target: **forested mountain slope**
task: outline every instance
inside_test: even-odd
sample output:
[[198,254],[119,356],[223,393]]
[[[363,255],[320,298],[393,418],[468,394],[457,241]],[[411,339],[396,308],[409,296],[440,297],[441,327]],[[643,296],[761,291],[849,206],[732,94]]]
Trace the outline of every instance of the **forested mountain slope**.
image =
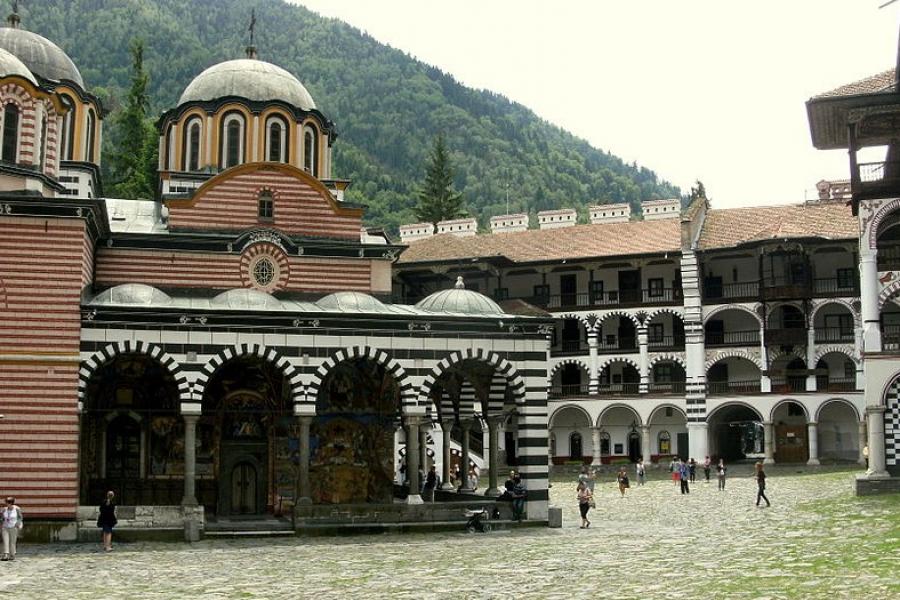
[[[261,58],[282,66],[297,75],[313,95],[319,108],[337,124],[340,137],[336,143],[334,176],[354,180],[348,199],[369,205],[367,222],[395,229],[399,223],[411,221],[415,190],[424,176],[424,160],[436,134],[444,133],[456,171],[455,186],[463,192],[468,209],[485,225],[490,216],[504,213],[507,181],[510,189],[511,209],[532,211],[569,206],[583,207],[599,201],[617,202],[676,196],[680,191],[648,169],[630,165],[541,119],[525,107],[491,92],[466,88],[446,74],[378,41],[343,22],[318,16],[304,8],[277,0],[28,0],[21,3],[22,26],[48,37],[66,50],[79,67],[89,88],[115,110],[121,102],[130,76],[129,42],[137,36],[144,40],[155,113],[172,106],[192,77],[215,62],[244,56],[250,7],[257,7],[257,44]],[[115,131],[106,130],[106,140],[115,139]]]

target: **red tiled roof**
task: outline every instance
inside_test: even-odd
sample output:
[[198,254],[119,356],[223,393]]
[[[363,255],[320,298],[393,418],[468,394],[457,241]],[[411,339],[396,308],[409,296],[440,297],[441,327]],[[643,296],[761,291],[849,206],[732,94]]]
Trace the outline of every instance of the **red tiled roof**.
[[841,86],[835,89],[818,95],[814,99],[823,98],[860,95],[887,92],[893,92],[896,84],[896,69],[890,69],[885,71],[858,81]]
[[515,262],[530,262],[585,258],[637,255],[680,251],[680,218],[672,218],[652,221],[637,221],[589,225],[578,225],[556,229],[532,230],[514,233],[488,234],[466,237],[457,237],[451,234],[443,234],[412,242],[407,250],[403,252],[398,262],[403,264],[460,260],[477,258],[504,257]]
[[699,242],[700,249],[727,248],[750,242],[774,239],[799,238],[853,239],[858,237],[858,222],[844,202],[824,202],[795,205],[709,210],[704,225]]

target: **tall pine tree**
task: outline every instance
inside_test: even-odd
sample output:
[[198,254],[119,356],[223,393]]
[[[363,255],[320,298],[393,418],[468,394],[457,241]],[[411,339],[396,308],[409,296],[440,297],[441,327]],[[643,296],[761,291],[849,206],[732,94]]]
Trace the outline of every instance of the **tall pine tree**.
[[465,215],[463,208],[462,194],[453,190],[453,172],[448,152],[442,135],[438,135],[429,154],[424,183],[417,193],[420,202],[415,209],[416,217],[421,222],[432,223],[436,227],[438,222],[461,217]]
[[150,101],[148,92],[149,76],[144,68],[143,59],[144,46],[142,40],[136,40],[131,43],[132,71],[131,85],[125,107],[116,119],[120,135],[112,155],[113,171],[119,177],[112,185],[113,196],[130,199],[153,198],[156,190],[156,158],[158,151],[155,128],[148,116]]

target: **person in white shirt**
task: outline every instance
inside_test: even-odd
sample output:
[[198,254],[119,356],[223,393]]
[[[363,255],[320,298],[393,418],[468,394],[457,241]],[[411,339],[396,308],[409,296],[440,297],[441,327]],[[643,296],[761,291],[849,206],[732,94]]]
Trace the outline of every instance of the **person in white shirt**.
[[636,464],[636,478],[639,486],[643,486],[645,482],[645,466],[642,459],[638,459],[638,461]]
[[5,506],[0,513],[0,517],[2,517],[2,530],[3,552],[2,561],[9,561],[15,559],[18,534],[23,527],[23,521],[21,509],[15,503],[15,498],[7,497]]

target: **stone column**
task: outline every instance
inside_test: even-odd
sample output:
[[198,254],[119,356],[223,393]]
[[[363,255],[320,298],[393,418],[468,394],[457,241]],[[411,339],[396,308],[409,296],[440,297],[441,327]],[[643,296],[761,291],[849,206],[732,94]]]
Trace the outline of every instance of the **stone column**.
[[648,393],[649,389],[649,358],[648,335],[647,326],[643,325],[637,328],[637,334],[639,349],[639,372],[640,376],[639,393],[644,394]]
[[470,434],[469,430],[471,426],[471,421],[461,421],[461,428],[462,432],[461,437],[461,459],[460,472],[462,479],[461,486],[459,490],[460,493],[472,494],[475,491],[470,487],[469,480],[470,444]]
[[423,500],[421,494],[419,476],[419,437],[421,417],[406,416],[406,456],[407,478],[409,482],[409,490],[407,500],[407,504],[422,504]]
[[297,504],[311,504],[310,465],[310,427],[314,417],[310,416],[299,416],[298,421],[300,426],[299,447],[298,499]]
[[201,403],[182,403],[180,407],[185,429],[184,436],[184,495],[182,501],[182,506],[197,506],[198,502],[196,496],[196,426],[201,414]]
[[861,242],[860,271],[860,283],[861,313],[863,329],[863,352],[877,352],[882,350],[880,323],[880,314],[878,306],[879,284],[877,266],[877,251],[868,247],[866,231]]
[[641,425],[642,445],[642,456],[645,466],[649,466],[652,462],[651,440],[650,429],[650,425]]
[[598,332],[592,329],[588,331],[587,337],[589,352],[589,378],[588,393],[594,395],[598,393],[599,389],[599,369],[598,346]]
[[808,422],[808,438],[809,458],[807,462],[808,465],[819,465],[820,463],[818,455],[818,422]]
[[807,364],[807,368],[810,372],[807,376],[805,389],[808,391],[816,391],[817,385],[817,380],[815,374],[811,373],[816,367],[815,354],[815,333],[814,324],[811,322],[808,328],[807,337],[806,360]]
[[702,461],[709,453],[708,422],[687,423],[688,435],[688,442],[690,457],[694,457],[698,461]]
[[497,418],[491,418],[487,420],[488,426],[489,448],[489,486],[484,496],[493,497],[499,496],[501,492],[498,485],[499,465],[499,459],[498,455],[499,449],[499,423]]
[[454,486],[450,482],[451,454],[451,435],[452,423],[446,421],[441,423],[442,429],[442,455],[443,459],[442,472],[442,481],[441,490],[453,490]]
[[864,453],[864,449],[867,444],[867,434],[866,421],[863,420],[858,423],[858,465],[866,466],[867,462]]
[[[765,327],[761,325],[759,334],[760,342],[760,361],[763,371],[768,372],[769,365],[768,364],[768,357],[765,340]],[[761,392],[766,393],[771,392],[771,378],[767,375],[761,374],[760,385],[761,383]]]
[[889,475],[886,469],[884,418],[885,406],[873,406],[871,405],[866,407],[866,412],[868,423],[869,466],[867,472],[868,478],[887,478]]
[[598,466],[602,464],[601,457],[601,451],[600,428],[595,425],[592,429],[592,447],[593,451],[592,466]]
[[427,452],[428,446],[427,448],[428,429],[430,425],[426,419],[426,423],[420,428],[419,435],[420,463],[422,469],[427,473],[429,468]]
[[774,424],[771,422],[764,422],[764,464],[774,464],[775,440]]

